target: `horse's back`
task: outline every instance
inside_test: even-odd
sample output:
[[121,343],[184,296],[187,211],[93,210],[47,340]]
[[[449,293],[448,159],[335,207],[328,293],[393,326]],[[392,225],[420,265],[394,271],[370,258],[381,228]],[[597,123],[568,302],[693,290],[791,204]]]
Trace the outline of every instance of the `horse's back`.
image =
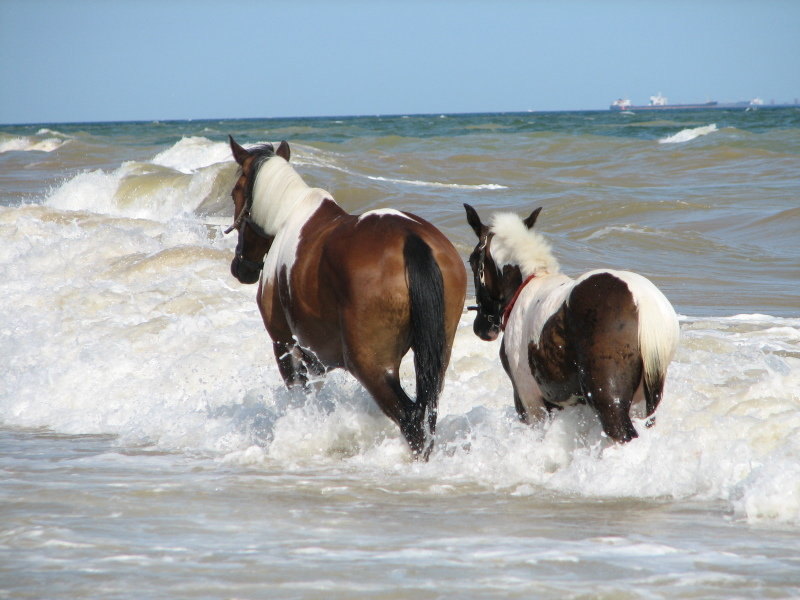
[[[387,300],[405,290],[405,273],[404,248],[406,239],[416,228],[416,222],[396,211],[382,211],[373,217],[354,217],[340,223],[330,231],[324,244],[321,270],[341,292],[343,301],[374,301],[385,297]],[[395,306],[399,310],[405,310],[407,306]]]
[[368,212],[342,223],[331,231],[326,242],[325,254],[330,270],[336,273],[344,287],[353,291],[366,294],[374,293],[379,296],[407,290],[405,252],[407,240],[411,236],[415,236],[428,246],[436,263],[442,271],[446,294],[451,295],[463,289],[460,301],[462,305],[466,290],[466,273],[463,261],[451,242],[433,225],[418,216],[389,209]]

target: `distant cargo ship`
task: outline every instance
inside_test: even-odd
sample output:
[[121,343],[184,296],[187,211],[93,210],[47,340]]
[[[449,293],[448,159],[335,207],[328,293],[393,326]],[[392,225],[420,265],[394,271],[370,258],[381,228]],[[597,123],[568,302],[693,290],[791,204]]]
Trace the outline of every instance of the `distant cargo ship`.
[[667,98],[660,94],[650,97],[650,101],[648,105],[632,105],[630,100],[621,98],[613,102],[609,107],[611,110],[622,111],[659,110],[678,110],[693,109],[716,108],[720,106],[718,102],[714,101],[709,101],[704,103],[688,104],[669,104]]
[[609,106],[610,110],[623,112],[627,111],[682,110],[715,109],[731,109],[754,110],[761,108],[771,108],[800,107],[797,100],[792,104],[776,104],[773,102],[766,104],[762,99],[758,98],[748,101],[720,103],[716,101],[709,101],[704,103],[686,104],[669,104],[668,99],[660,93],[650,97],[650,103],[646,105],[633,105],[630,100],[621,98],[615,101]]

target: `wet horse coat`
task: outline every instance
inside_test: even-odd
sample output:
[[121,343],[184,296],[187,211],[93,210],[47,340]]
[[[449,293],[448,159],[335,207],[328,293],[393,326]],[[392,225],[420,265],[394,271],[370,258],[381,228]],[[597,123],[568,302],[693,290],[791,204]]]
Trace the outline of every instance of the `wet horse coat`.
[[501,361],[512,382],[516,409],[521,419],[526,422],[543,418],[550,409],[583,400],[596,410],[606,434],[617,441],[624,442],[638,436],[630,418],[631,407],[644,402],[646,416],[651,416],[661,400],[667,369],[677,347],[679,328],[674,310],[662,293],[647,279],[630,271],[594,270],[573,279],[561,273],[546,241],[532,229],[541,208],[524,220],[513,214],[495,214],[491,226],[484,225],[472,207],[465,205],[469,222],[480,240],[471,257],[478,303],[474,331],[482,339],[493,340],[504,330],[501,348]]
[[[462,260],[450,242],[433,225],[414,215],[390,209],[371,211],[357,216],[346,213],[326,191],[308,186],[289,164],[289,146],[283,141],[276,152],[270,144],[247,151],[231,139],[231,149],[242,171],[232,191],[239,241],[230,271],[243,283],[253,283],[260,278],[257,301],[281,373],[287,385],[303,385],[332,368],[344,368],[353,374],[365,387],[388,417],[397,423],[416,457],[425,459],[431,450],[440,394],[466,292],[466,274]],[[405,393],[399,381],[400,362],[410,348],[415,352],[416,402]]]

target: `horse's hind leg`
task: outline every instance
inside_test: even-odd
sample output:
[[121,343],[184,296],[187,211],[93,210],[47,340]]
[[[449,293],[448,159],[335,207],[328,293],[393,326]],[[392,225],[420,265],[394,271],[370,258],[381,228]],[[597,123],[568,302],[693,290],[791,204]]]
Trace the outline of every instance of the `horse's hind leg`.
[[404,407],[398,423],[400,430],[410,447],[414,458],[427,461],[433,446],[433,437],[435,433],[437,414],[437,409],[421,405],[419,401],[413,402],[403,389],[396,371],[386,375],[386,382]]
[[584,396],[597,412],[604,430],[607,435],[618,442],[626,442],[638,436],[631,420],[630,415],[631,402],[641,376],[641,367],[631,363],[621,368],[606,361],[594,361],[581,376],[581,385]]
[[399,372],[402,358],[410,350],[411,336],[403,321],[407,318],[402,310],[384,313],[381,319],[357,318],[353,316],[366,314],[365,310],[345,312],[342,319],[343,365],[367,390],[384,413],[396,423],[407,442],[415,459],[426,461],[432,448],[435,423],[435,404],[431,407],[421,405],[413,401],[400,385]]
[[400,364],[405,350],[395,337],[384,340],[385,344],[378,344],[374,336],[370,345],[359,344],[349,329],[345,334],[345,338],[350,337],[345,356],[346,369],[357,378],[370,394],[384,413],[397,424],[410,447],[415,459],[427,460],[432,447],[432,439],[433,431],[428,431],[426,408],[417,405],[402,388],[399,377]]
[[377,366],[361,368],[354,365],[348,368],[364,386],[385,414],[397,424],[411,449],[414,459],[427,460],[432,448],[432,439],[433,431],[427,431],[431,427],[426,427],[427,418],[425,407],[417,406],[402,388],[398,375],[399,364],[391,368],[381,368]]
[[612,275],[605,273],[588,278],[574,289],[569,300],[569,308],[566,322],[569,339],[574,340],[576,365],[579,371],[580,390],[587,401],[597,412],[605,433],[615,441],[626,442],[638,436],[630,418],[632,401],[643,376],[643,366],[638,345],[638,311],[626,284]]

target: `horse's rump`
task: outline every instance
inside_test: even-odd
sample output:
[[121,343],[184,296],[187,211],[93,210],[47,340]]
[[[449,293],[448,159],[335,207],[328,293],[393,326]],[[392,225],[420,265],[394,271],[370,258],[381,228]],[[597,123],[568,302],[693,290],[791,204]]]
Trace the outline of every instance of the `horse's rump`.
[[656,409],[660,401],[663,390],[667,369],[676,351],[680,334],[677,316],[671,304],[661,291],[648,279],[636,273],[628,271],[608,271],[613,275],[625,281],[637,306],[638,316],[638,337],[644,372],[644,390],[646,402],[646,413],[649,417]]
[[635,273],[624,271],[599,270],[586,273],[575,281],[561,311],[552,316],[541,333],[541,343],[531,348],[530,360],[541,372],[549,361],[551,374],[558,363],[551,358],[559,352],[554,348],[563,348],[561,367],[568,364],[582,364],[580,390],[584,393],[591,387],[590,380],[604,381],[605,388],[599,396],[628,397],[643,384],[646,403],[646,414],[651,416],[660,401],[668,365],[674,353],[678,340],[677,320],[671,306],[663,295],[649,280]]

